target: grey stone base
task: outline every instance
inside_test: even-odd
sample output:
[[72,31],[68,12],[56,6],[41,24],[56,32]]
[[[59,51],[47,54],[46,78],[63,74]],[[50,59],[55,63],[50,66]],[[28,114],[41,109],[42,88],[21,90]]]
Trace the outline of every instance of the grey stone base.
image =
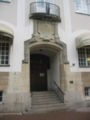
[[20,112],[28,112],[31,108],[31,100],[30,93],[5,93],[3,96],[3,101],[4,102],[0,103],[0,112],[5,112],[3,113],[8,112],[17,112],[15,113]]

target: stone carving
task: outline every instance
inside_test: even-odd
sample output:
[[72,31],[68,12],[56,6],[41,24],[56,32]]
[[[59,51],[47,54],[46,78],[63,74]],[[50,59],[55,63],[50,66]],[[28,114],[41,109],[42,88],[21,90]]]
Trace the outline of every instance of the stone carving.
[[62,58],[64,62],[64,63],[68,63],[67,58],[66,44],[61,41],[60,40],[58,33],[57,23],[49,22],[45,21],[41,21],[35,20],[34,23],[34,31],[31,39],[24,42],[24,51],[25,49],[24,54],[25,57],[24,62],[28,63],[29,59],[29,57],[30,51],[29,53],[30,46],[31,46],[37,43],[39,44],[40,42],[40,44],[43,43],[43,45],[46,44],[53,44],[53,47],[57,47],[57,45],[60,50],[61,50],[62,54]]

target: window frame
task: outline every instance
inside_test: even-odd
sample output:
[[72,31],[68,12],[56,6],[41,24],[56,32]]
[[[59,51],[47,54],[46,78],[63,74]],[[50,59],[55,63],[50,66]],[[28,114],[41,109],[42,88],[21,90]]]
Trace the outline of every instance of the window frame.
[[[89,0],[80,0],[80,5],[77,5],[76,1],[78,0],[74,0],[74,4],[75,12],[81,14],[90,15],[90,4]],[[86,2],[86,3],[85,4],[85,2]],[[81,7],[81,8],[80,9],[80,7]]]
[[12,0],[0,0],[0,2],[5,3],[11,3]]
[[[86,47],[79,48],[78,50],[78,63],[80,68],[90,68],[90,60],[87,59],[90,59],[90,54],[89,52],[89,57],[87,53],[88,49],[90,49],[90,46],[86,46]],[[82,52],[79,50],[83,50],[81,49],[85,50],[83,52],[86,53],[81,55],[79,52]],[[81,64],[80,62],[81,60]],[[81,56],[82,56],[82,57],[81,58]],[[85,61],[82,61],[83,60]],[[84,64],[85,64],[85,65],[84,66]]]
[[[2,35],[0,39],[1,49],[0,60],[0,67],[9,67],[10,65],[10,57],[11,47],[11,43],[9,39],[11,38],[8,38]],[[2,55],[2,48],[3,47],[2,44],[4,43],[7,44],[8,42],[8,46],[6,46],[4,46],[4,51]],[[3,64],[1,63],[2,61],[2,56],[3,58],[4,63],[6,63],[7,60],[8,64]],[[7,48],[8,47],[8,51],[7,53]],[[6,50],[5,48],[6,47]]]
[[3,99],[3,91],[0,91],[0,103],[2,103]]
[[90,87],[86,87],[85,86],[84,91],[86,97],[90,97]]

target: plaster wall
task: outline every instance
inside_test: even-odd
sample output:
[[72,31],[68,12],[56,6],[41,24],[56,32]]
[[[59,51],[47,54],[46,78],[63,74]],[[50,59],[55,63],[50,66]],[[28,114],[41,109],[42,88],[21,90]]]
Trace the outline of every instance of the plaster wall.
[[9,4],[0,2],[0,19],[1,21],[5,21],[10,23],[16,26],[17,24],[17,0],[11,0],[13,1]]

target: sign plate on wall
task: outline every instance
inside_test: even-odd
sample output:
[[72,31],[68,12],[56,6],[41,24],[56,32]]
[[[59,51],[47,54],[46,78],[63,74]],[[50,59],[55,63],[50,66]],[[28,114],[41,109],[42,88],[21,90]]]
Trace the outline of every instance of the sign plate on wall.
[[44,77],[46,75],[44,73],[40,73],[40,77]]

